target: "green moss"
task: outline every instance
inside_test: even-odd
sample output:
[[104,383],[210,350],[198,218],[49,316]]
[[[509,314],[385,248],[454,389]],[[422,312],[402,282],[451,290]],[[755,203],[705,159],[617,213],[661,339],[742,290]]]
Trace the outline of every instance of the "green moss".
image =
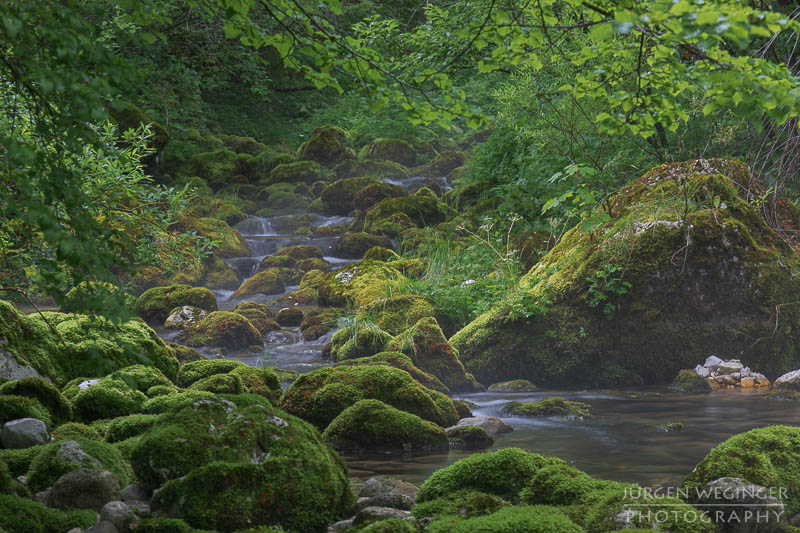
[[427,196],[385,198],[367,211],[364,230],[377,234],[382,227],[378,225],[383,221],[390,219],[394,215],[401,214],[406,216],[418,227],[435,225],[445,220],[448,212],[447,206],[438,200]]
[[136,299],[117,286],[110,283],[98,282],[81,282],[67,292],[61,305],[61,311],[66,313],[71,312],[101,312],[109,307],[122,307],[129,312],[135,311]]
[[[385,366],[343,366],[322,368],[300,376],[285,393],[282,399],[282,405],[289,412],[305,419],[321,427],[325,427],[345,408],[361,399],[377,399],[393,407],[413,414],[444,427],[454,424],[458,419],[451,401],[445,397],[445,402],[440,401],[443,395],[430,390],[419,384],[405,371]],[[442,407],[450,407],[444,412]],[[441,402],[442,406],[436,404]]]
[[20,380],[10,381],[0,386],[0,395],[4,395],[23,396],[36,399],[47,409],[51,416],[53,424],[58,424],[72,420],[72,410],[69,402],[53,384],[41,378],[26,378]]
[[157,518],[145,518],[136,525],[136,533],[194,533],[197,531],[184,521],[179,519],[173,518],[155,517]]
[[214,394],[204,391],[182,390],[179,392],[166,395],[162,395],[154,397],[145,402],[142,408],[142,412],[150,414],[157,414],[167,412],[185,405],[201,400],[211,400],[215,398]]
[[114,372],[109,376],[113,379],[125,381],[130,387],[145,393],[151,388],[160,385],[171,386],[175,383],[158,369],[154,367],[142,365],[132,365]]
[[362,189],[368,185],[376,183],[376,179],[364,177],[349,177],[351,178],[341,179],[336,181],[327,186],[322,192],[320,196],[322,200],[324,213],[327,215],[339,215],[346,216],[356,208],[355,201],[356,194]]
[[4,529],[10,533],[63,533],[73,528],[86,529],[92,526],[97,519],[97,514],[93,511],[74,511],[66,512],[50,508],[40,503],[16,496],[0,494],[0,528]]
[[277,523],[301,531],[320,531],[347,509],[352,502],[344,462],[324,445],[315,429],[294,417],[262,405],[239,408],[229,402],[219,399],[187,405],[166,415],[147,433],[133,450],[132,461],[137,475],[148,486],[155,487],[171,479],[157,494],[152,504],[155,510],[170,509],[170,513],[185,520],[192,526],[230,531],[256,525]]
[[398,335],[387,344],[387,349],[401,352],[409,356],[418,368],[436,376],[448,387],[454,391],[475,391],[483,388],[466,372],[457,352],[448,341],[438,324],[435,318],[429,316],[419,320],[409,329]]
[[246,390],[240,377],[230,374],[217,374],[200,380],[194,383],[190,387],[191,390],[205,391],[220,394],[240,394]]
[[342,411],[328,426],[323,434],[323,438],[336,450],[396,450],[413,451],[446,449],[448,445],[447,436],[442,428],[415,415],[393,408],[378,400],[363,399]]
[[148,141],[148,146],[152,148],[155,152],[161,152],[170,141],[170,137],[166,129],[161,125],[153,120],[152,117],[133,103],[128,101],[114,103],[109,109],[109,114],[117,124],[120,133],[124,132],[130,129],[137,129],[144,125],[149,126],[152,134]]
[[446,516],[450,517],[469,518],[491,514],[512,504],[495,495],[473,490],[460,490],[417,505],[412,510],[412,515],[419,519],[428,517],[437,518]]
[[14,483],[14,479],[11,474],[8,466],[4,461],[0,460],[0,494],[7,494],[11,493]]
[[670,386],[670,389],[680,392],[689,393],[707,393],[711,392],[711,387],[705,378],[699,375],[693,369],[682,369],[677,375]]
[[363,259],[371,261],[380,261],[387,262],[393,260],[400,259],[400,257],[397,253],[392,250],[379,246],[377,246],[370,249],[364,254]]
[[482,531],[494,533],[579,533],[583,531],[580,527],[569,519],[563,512],[556,508],[545,506],[532,506],[530,507],[506,507],[492,514],[463,520],[454,520],[454,517],[446,517],[434,522],[429,525],[428,530],[432,533],[462,533]]
[[194,288],[187,285],[172,285],[172,286],[152,288],[144,292],[137,301],[137,310],[140,316],[150,322],[162,324],[165,320],[176,307],[190,306],[199,308],[209,312],[217,310],[217,303],[215,295],[209,289],[198,287]]
[[592,478],[583,472],[563,462],[559,462],[552,465],[543,467],[533,477],[520,495],[522,503],[529,504],[542,504],[566,506],[580,503],[590,493],[597,490],[622,487],[622,484]]
[[417,161],[417,154],[415,149],[412,144],[407,141],[399,139],[378,138],[363,147],[359,153],[360,159],[371,159],[386,160],[398,163],[407,167],[411,167],[415,165]]
[[453,403],[456,409],[459,419],[464,418],[469,418],[473,416],[472,409],[473,407],[477,407],[476,405],[464,400],[453,400]]
[[120,442],[142,434],[149,430],[158,420],[160,415],[148,414],[132,414],[132,415],[116,418],[109,421],[105,432],[105,439],[107,442],[114,443]]
[[3,461],[8,467],[10,474],[16,478],[25,474],[29,469],[30,465],[36,457],[45,447],[44,445],[21,449],[0,449],[0,461]]
[[520,380],[514,380],[492,384],[487,388],[491,392],[532,392],[536,390],[536,386],[528,380],[518,379]]
[[565,400],[559,397],[551,397],[539,401],[531,402],[524,402],[512,401],[503,405],[502,412],[509,416],[533,417],[542,416],[562,416],[581,419],[591,417],[591,406],[583,402]]
[[264,258],[259,265],[259,270],[266,270],[272,268],[294,268],[297,262],[297,260],[287,255],[279,254],[271,255]]
[[222,258],[241,257],[250,255],[250,251],[246,241],[239,232],[233,229],[224,221],[212,218],[204,217],[194,217],[184,216],[175,224],[175,229],[179,231],[190,232],[194,231],[198,235],[205,237],[216,242],[217,246],[214,251],[215,255]]
[[138,412],[142,407],[147,398],[142,392],[131,388],[124,380],[105,377],[96,383],[79,391],[72,400],[73,411],[77,420],[87,422],[99,419],[113,418],[132,414]]
[[179,372],[179,381],[183,386],[188,387],[201,380],[220,374],[230,374],[238,378],[242,384],[249,392],[263,396],[271,401],[277,401],[282,393],[278,377],[274,371],[270,369],[252,367],[238,361],[220,359],[199,361],[184,365]]
[[450,393],[449,389],[435,376],[421,370],[414,365],[412,360],[407,356],[399,352],[381,352],[373,356],[347,360],[338,362],[340,366],[377,365],[386,365],[406,371],[418,382],[427,388],[447,394]]
[[512,502],[518,501],[520,492],[540,470],[546,466],[563,462],[559,459],[549,458],[515,448],[508,448],[495,452],[475,454],[434,472],[421,486],[416,500],[421,503],[445,496],[459,490],[470,489],[484,492],[498,496]]
[[386,198],[396,198],[408,196],[408,191],[403,187],[389,183],[383,182],[376,182],[368,185],[359,190],[355,195],[352,200],[354,208],[358,209],[365,212]]
[[100,441],[102,438],[98,431],[93,428],[82,423],[74,422],[70,422],[59,426],[53,431],[52,436],[53,441],[58,441],[84,439]]
[[203,277],[202,284],[205,288],[220,290],[234,290],[240,286],[240,279],[237,270],[218,257],[214,256],[206,260],[206,272]]
[[337,361],[341,361],[363,357],[371,356],[383,351],[392,337],[387,333],[375,325],[368,322],[354,322],[353,324],[337,331],[331,339],[331,357]]
[[270,268],[270,269],[259,272],[244,281],[231,297],[233,299],[240,299],[259,294],[270,295],[284,293],[285,287],[277,268]]
[[[267,179],[267,185],[282,183],[290,183],[294,184],[302,182],[310,185],[325,178],[325,174],[323,169],[318,163],[311,161],[299,161],[294,163],[280,164],[273,168]],[[273,200],[272,195],[269,200]]]
[[204,319],[188,330],[187,344],[191,346],[209,346],[222,347],[230,349],[245,348],[249,346],[261,346],[263,341],[262,335],[247,319],[239,314],[225,311],[216,311],[211,313]]
[[424,318],[433,317],[436,311],[432,304],[426,298],[416,295],[405,295],[401,294],[378,299],[361,309],[362,313],[370,317],[374,323],[393,335],[397,335],[413,327],[416,323]]
[[321,304],[336,307],[364,307],[385,298],[388,290],[407,279],[401,272],[389,264],[379,261],[361,261],[327,273],[311,271],[303,279],[300,285],[301,289],[305,288],[314,289],[318,291]]
[[334,167],[334,173],[338,179],[342,179],[354,177],[371,176],[378,178],[399,179],[406,177],[408,169],[400,164],[390,161],[374,159],[361,161],[349,160],[342,161]]
[[308,139],[298,150],[298,160],[309,160],[317,162],[329,168],[346,159],[356,159],[356,155],[354,151],[346,145],[347,136],[345,132],[338,128],[330,126],[324,126],[316,128],[312,131]]
[[[105,360],[105,368],[121,367],[145,361],[160,369],[168,377],[175,377],[178,364],[171,351],[152,329],[139,319],[117,324],[100,317],[43,312],[48,324],[37,314],[28,316],[21,314],[9,303],[0,300],[0,336],[9,339],[6,349],[13,354],[20,363],[30,365],[59,386],[78,376],[95,375],[100,369],[98,358]],[[60,338],[52,332],[51,326],[58,332]]]
[[334,256],[343,258],[360,259],[371,248],[378,246],[387,248],[392,246],[391,240],[384,236],[380,236],[372,235],[368,233],[361,232],[359,233],[352,233],[338,239],[334,242],[332,251]]
[[408,521],[398,518],[389,518],[358,526],[354,531],[366,533],[413,533],[417,531]]
[[50,486],[61,476],[78,468],[94,468],[107,470],[113,473],[119,479],[121,488],[127,486],[130,482],[128,470],[120,454],[111,444],[85,439],[63,441],[56,442],[43,446],[31,463],[27,473],[27,485],[33,493],[44,490]]
[[715,447],[696,467],[683,483],[682,487],[691,495],[710,481],[723,477],[739,477],[748,482],[766,487],[779,487],[787,491],[787,497],[782,499],[785,506],[787,516],[792,516],[800,510],[800,432],[800,428],[778,425],[755,429],[732,437]]
[[281,249],[276,252],[276,255],[285,255],[299,261],[300,260],[314,258],[323,258],[323,253],[321,249],[315,246],[309,245],[296,245],[290,247]]
[[447,176],[449,172],[463,165],[465,161],[463,154],[452,151],[442,151],[434,157],[430,163],[422,167],[413,170],[414,175],[422,175],[430,177],[436,177]]
[[[775,306],[800,296],[800,281],[792,273],[799,266],[796,254],[763,221],[737,183],[754,183],[745,164],[729,161],[707,160],[657,167],[610,199],[612,220],[589,231],[575,227],[522,278],[519,291],[451,337],[467,369],[482,381],[493,382],[516,378],[530,379],[547,386],[626,386],[638,383],[665,383],[684,368],[691,368],[710,353],[740,353],[745,364],[773,376],[800,366],[800,349],[794,344],[800,327],[800,309],[781,308],[781,327],[775,334]],[[624,295],[607,291],[606,284],[598,282],[598,272],[631,285]],[[615,307],[611,322],[600,306],[590,305],[603,290]],[[682,224],[685,209],[691,243],[679,260],[674,254],[687,243],[687,227]],[[544,315],[535,311],[536,302],[548,309]],[[746,343],[745,338],[764,338],[758,344]]]
[[330,269],[332,265],[328,262],[323,259],[315,258],[311,258],[307,259],[301,260],[295,264],[297,269],[303,272],[307,272],[314,269],[321,270],[326,270]]
[[167,344],[172,351],[175,357],[181,365],[190,362],[205,359],[197,350],[184,345],[172,342],[168,342]]
[[34,398],[4,394],[0,396],[0,427],[8,421],[24,418],[35,418],[44,422],[49,428],[52,424],[52,418],[48,410],[44,407],[40,401]]

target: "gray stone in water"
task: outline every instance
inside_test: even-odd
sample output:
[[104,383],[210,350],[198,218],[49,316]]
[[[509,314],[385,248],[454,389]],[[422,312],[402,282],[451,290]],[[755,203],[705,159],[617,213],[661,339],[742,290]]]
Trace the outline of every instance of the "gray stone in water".
[[712,355],[707,358],[703,365],[704,366],[712,370],[716,370],[719,365],[724,361],[716,356]]
[[42,378],[43,376],[30,366],[20,364],[14,355],[2,349],[9,343],[6,337],[0,337],[0,378],[11,381],[32,377]]
[[776,388],[795,389],[800,389],[800,369],[793,371],[789,372],[777,378],[773,384]]
[[713,522],[724,526],[726,532],[737,533],[768,533],[782,531],[785,520],[783,502],[768,489],[759,485],[751,484],[740,478],[730,477],[724,477],[708,482],[699,493],[702,494],[697,504],[699,508],[707,511]]
[[701,365],[697,365],[694,370],[699,376],[704,377],[704,378],[709,376],[710,374],[710,369],[706,368],[706,367]]
[[365,522],[373,520],[379,520],[393,518],[405,518],[409,515],[409,511],[404,511],[388,507],[367,507],[359,511],[353,519],[353,525],[357,526]]
[[21,449],[43,444],[49,442],[49,437],[45,423],[39,419],[31,418],[24,418],[6,422],[0,434],[0,441],[5,449]]
[[726,361],[719,365],[717,370],[721,374],[731,374],[738,373],[744,366],[736,359],[732,360]]
[[460,419],[456,425],[446,429],[446,431],[459,426],[474,426],[483,427],[490,436],[494,438],[499,434],[508,433],[514,430],[512,427],[496,417],[488,416],[475,416],[477,417],[472,417]]
[[62,509],[92,509],[99,512],[107,502],[120,500],[120,488],[118,478],[112,473],[108,471],[89,468],[79,468],[62,476],[56,481],[51,489],[46,501],[46,505]]
[[104,505],[100,512],[100,520],[112,523],[118,531],[127,531],[138,521],[138,517],[128,505],[123,501],[110,501]]

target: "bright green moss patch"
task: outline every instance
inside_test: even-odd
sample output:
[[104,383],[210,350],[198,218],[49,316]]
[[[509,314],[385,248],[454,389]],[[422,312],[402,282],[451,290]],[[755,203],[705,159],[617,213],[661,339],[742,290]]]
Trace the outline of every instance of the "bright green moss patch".
[[99,419],[114,418],[132,414],[141,410],[147,398],[142,392],[132,388],[124,381],[120,379],[114,379],[109,376],[102,379],[95,384],[87,387],[79,391],[72,400],[73,410],[77,420],[87,422]]
[[328,215],[340,215],[345,216],[355,209],[355,204],[354,200],[357,193],[365,187],[371,184],[376,183],[375,179],[363,177],[349,177],[351,178],[341,179],[336,181],[327,186],[321,193],[321,197],[323,205],[324,213]]
[[187,344],[191,346],[207,346],[222,347],[232,349],[245,348],[251,346],[262,346],[263,338],[259,331],[244,317],[236,313],[224,311],[216,311],[211,313],[204,319],[188,330]]
[[5,395],[0,395],[0,427],[8,421],[24,418],[35,418],[44,422],[49,428],[52,424],[52,419],[48,410],[36,399],[23,396]]
[[468,518],[490,514],[512,504],[497,496],[474,490],[461,490],[417,505],[412,509],[412,515],[419,519],[427,517],[436,518],[447,516],[463,518]]
[[42,447],[31,463],[27,473],[27,484],[31,491],[35,493],[43,490],[50,486],[61,476],[78,468],[92,468],[108,470],[118,477],[121,487],[127,486],[130,482],[130,477],[121,455],[111,444],[85,439],[78,439],[51,443]]
[[112,443],[119,442],[139,435],[149,430],[158,420],[160,415],[148,414],[134,414],[113,419],[109,421],[105,430],[105,441]]
[[323,438],[336,450],[392,450],[413,451],[446,449],[448,445],[447,436],[442,428],[415,415],[398,410],[378,400],[365,400],[357,402],[340,413],[328,426],[323,434]]
[[41,378],[26,378],[19,380],[11,381],[0,386],[0,395],[12,395],[29,397],[37,400],[48,410],[52,417],[53,422],[57,424],[69,421],[72,417],[72,410],[69,402],[53,384]]
[[536,390],[536,386],[528,380],[519,379],[492,384],[487,389],[491,392],[532,392]]
[[215,311],[217,307],[216,297],[209,289],[198,287],[191,287],[187,285],[172,285],[165,287],[155,287],[144,292],[137,301],[137,311],[146,321],[162,324],[165,320],[176,307],[190,306],[199,308],[208,312]]
[[231,297],[233,299],[240,299],[249,297],[260,294],[267,295],[281,294],[285,289],[285,285],[278,269],[274,268],[271,268],[257,273],[243,282],[239,288],[235,291]]
[[46,446],[42,445],[23,449],[0,449],[0,461],[5,462],[8,467],[10,474],[16,478],[17,477],[26,474],[32,462],[36,457]]
[[38,502],[11,495],[0,494],[0,527],[11,533],[63,533],[73,528],[87,529],[93,525],[97,519],[97,514],[93,511],[74,511],[66,512],[49,508]]
[[245,391],[262,396],[273,402],[277,401],[282,393],[280,382],[277,375],[272,369],[252,367],[238,361],[219,359],[217,360],[205,360],[185,364],[179,372],[179,381],[184,386],[191,386],[201,380],[220,374],[229,374],[239,379],[243,387],[240,393]]
[[389,366],[403,370],[409,373],[414,379],[427,388],[447,394],[451,391],[435,376],[423,371],[416,367],[410,357],[399,352],[386,351],[378,353],[373,356],[347,360],[339,362],[339,366],[357,366],[370,365],[368,366],[382,365]]
[[371,356],[383,351],[391,339],[390,335],[374,324],[361,321],[343,328],[336,332],[331,339],[331,356],[334,360],[339,361]]
[[427,530],[433,533],[471,533],[481,531],[497,533],[580,533],[584,530],[573,522],[561,511],[555,507],[541,506],[532,506],[530,507],[506,507],[492,514],[463,520],[453,520],[453,517],[447,517],[430,524]]
[[190,386],[190,390],[205,391],[220,394],[241,394],[245,388],[241,380],[238,376],[230,374],[216,374],[200,380],[194,383]]
[[505,404],[502,409],[503,413],[510,416],[530,417],[545,416],[562,416],[582,419],[591,417],[591,406],[583,402],[565,400],[559,397],[553,397],[534,402],[524,402],[512,401]]
[[82,423],[74,422],[70,422],[59,426],[52,432],[52,440],[57,441],[84,439],[100,441],[102,437],[97,430]]

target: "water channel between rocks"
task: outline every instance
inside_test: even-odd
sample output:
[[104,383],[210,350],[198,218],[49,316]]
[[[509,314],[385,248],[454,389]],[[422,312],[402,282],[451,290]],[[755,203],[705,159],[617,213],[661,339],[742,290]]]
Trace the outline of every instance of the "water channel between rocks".
[[[478,405],[473,414],[498,416],[503,403],[513,400],[530,401],[556,396],[591,403],[594,417],[584,420],[569,420],[557,417],[541,418],[501,418],[514,428],[514,432],[498,437],[492,449],[515,447],[563,458],[594,477],[633,482],[652,487],[676,486],[714,446],[731,436],[754,428],[774,424],[797,424],[800,419],[800,402],[766,400],[763,392],[734,390],[717,391],[704,395],[672,394],[661,388],[627,391],[538,391],[534,393],[482,393],[460,396]],[[303,213],[290,213],[267,217],[250,217],[235,226],[250,246],[252,256],[227,260],[246,278],[254,274],[261,260],[283,248],[299,244],[314,245],[323,250],[324,259],[336,267],[356,261],[333,256],[332,245],[336,238],[281,234],[273,230],[276,219]],[[331,333],[314,341],[304,342],[296,328],[288,328],[266,336],[264,353],[228,353],[226,357],[243,361],[253,366],[270,365],[304,373],[331,363],[321,358],[322,347],[330,341]],[[345,456],[352,475],[362,479],[378,473],[395,476],[419,484],[434,471],[475,452],[460,450],[451,450],[447,453],[419,455],[397,455]],[[312,227],[346,225],[353,221],[350,217],[313,215]],[[215,291],[220,309],[231,309],[239,302],[229,298],[234,291]],[[683,422],[682,431],[662,432],[656,427],[669,422]],[[419,186],[418,178],[393,182],[408,188]],[[281,295],[247,297],[246,299],[266,303]],[[159,329],[159,334],[172,341],[175,332]],[[203,349],[207,357],[216,356],[214,351]],[[295,290],[298,286],[289,286],[285,293]]]

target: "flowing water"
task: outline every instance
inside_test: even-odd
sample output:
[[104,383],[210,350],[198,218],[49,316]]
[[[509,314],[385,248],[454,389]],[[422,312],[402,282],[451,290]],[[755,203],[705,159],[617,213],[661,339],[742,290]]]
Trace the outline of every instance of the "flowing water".
[[[800,420],[800,402],[767,400],[759,391],[718,391],[705,395],[688,395],[669,393],[661,388],[633,391],[538,391],[534,393],[479,393],[461,397],[479,405],[472,411],[477,415],[499,416],[502,404],[510,400],[533,401],[556,395],[591,404],[594,416],[585,420],[568,420],[561,417],[537,418],[532,419],[500,417],[515,429],[512,433],[498,437],[492,449],[515,447],[563,458],[591,475],[601,478],[634,482],[653,487],[676,486],[713,447],[734,434],[770,424],[797,424]],[[299,244],[317,245],[334,268],[354,261],[333,256],[332,247],[335,237],[315,237],[277,233],[274,228],[279,218],[303,213],[290,213],[267,217],[250,217],[235,226],[250,246],[252,256],[227,260],[245,279],[255,273],[261,260],[282,248]],[[321,357],[322,347],[330,341],[332,332],[315,341],[304,341],[295,327],[271,333],[266,339],[263,352],[226,353],[224,357],[240,360],[254,366],[271,365],[304,373],[331,363]],[[459,450],[451,450],[447,453],[420,455],[392,455],[346,456],[352,475],[363,479],[375,474],[393,475],[419,484],[434,471],[474,452]],[[312,215],[312,227],[349,225],[353,218]],[[232,309],[238,302],[229,298],[234,291],[215,291],[220,309]],[[412,189],[430,182],[423,178],[386,181]],[[670,422],[683,422],[683,431],[661,432],[656,427]],[[280,295],[247,297],[266,304]],[[177,333],[160,329],[161,336],[173,339]],[[444,189],[450,188],[445,179],[435,180]],[[219,356],[213,350],[203,349],[205,356]],[[286,293],[296,290],[297,286],[286,287]]]

